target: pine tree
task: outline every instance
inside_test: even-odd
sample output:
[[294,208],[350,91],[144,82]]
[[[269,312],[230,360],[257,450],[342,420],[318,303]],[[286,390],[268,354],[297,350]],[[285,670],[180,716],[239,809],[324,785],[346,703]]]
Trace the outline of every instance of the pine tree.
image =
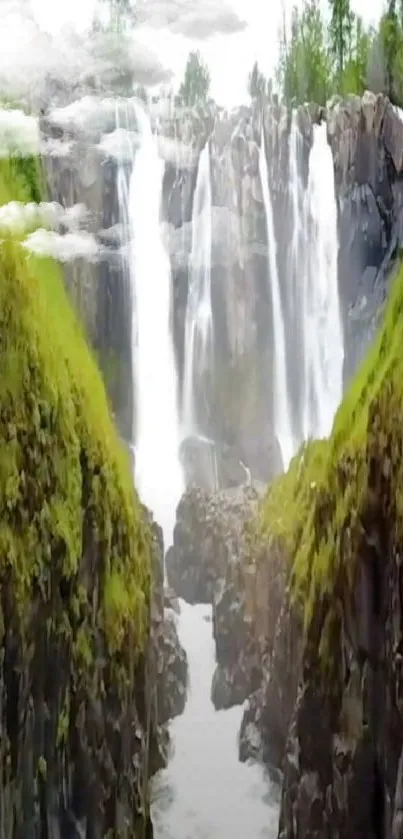
[[209,69],[202,59],[199,51],[194,52],[190,52],[188,58],[185,70],[184,79],[179,89],[179,96],[183,104],[187,106],[192,106],[200,102],[203,103],[207,101],[210,89],[211,79]]
[[351,45],[354,17],[350,4],[350,0],[329,0],[331,11],[331,21],[330,30],[331,48],[336,64],[336,75],[339,81],[340,86],[342,83],[343,75],[346,64],[351,55]]
[[260,69],[256,60],[248,77],[248,91],[251,98],[262,99],[267,95],[268,89],[268,84],[264,75],[260,70]]

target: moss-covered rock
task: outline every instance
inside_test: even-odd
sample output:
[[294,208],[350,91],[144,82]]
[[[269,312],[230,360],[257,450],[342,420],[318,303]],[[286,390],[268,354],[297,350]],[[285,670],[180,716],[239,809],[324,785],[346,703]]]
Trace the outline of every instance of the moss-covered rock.
[[292,463],[290,471],[270,489],[263,505],[262,521],[268,532],[283,540],[290,553],[292,600],[304,624],[304,648],[300,686],[287,741],[279,835],[284,839],[336,835],[341,839],[352,837],[401,836],[403,805],[403,671],[400,660],[403,647],[403,603],[401,579],[401,559],[403,552],[403,506],[401,500],[403,458],[403,269],[396,276],[376,341],[355,378],[337,414],[330,441],[309,444]]
[[[59,271],[52,261],[28,256],[18,241],[3,238],[0,250],[0,728],[0,837],[60,836],[68,825],[86,825],[87,834],[95,838],[151,835],[147,792],[149,743],[153,724],[149,717],[147,658],[151,581],[151,533],[135,492],[128,458],[120,444],[111,418],[102,380],[67,297]],[[0,162],[0,203],[33,198],[33,188],[23,166],[18,172],[13,161]],[[41,189],[40,175],[33,183]]]

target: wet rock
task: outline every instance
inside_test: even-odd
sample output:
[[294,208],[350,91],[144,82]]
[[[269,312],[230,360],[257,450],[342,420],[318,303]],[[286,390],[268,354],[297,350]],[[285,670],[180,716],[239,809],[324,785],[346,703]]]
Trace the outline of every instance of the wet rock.
[[219,489],[234,487],[250,482],[250,472],[240,460],[235,448],[200,437],[188,437],[182,443],[180,449],[180,457],[184,470],[186,487],[194,486],[209,492],[213,492]]
[[165,765],[167,753],[167,740],[166,723],[183,712],[186,703],[188,678],[188,666],[187,655],[180,642],[177,629],[177,616],[179,606],[175,593],[164,587],[164,577],[163,562],[164,550],[162,529],[153,519],[152,514],[147,510],[148,519],[151,525],[154,537],[153,569],[154,573],[154,581],[150,653],[150,668],[152,676],[155,714],[159,729],[158,734],[161,756],[158,769]]
[[[402,835],[403,714],[402,619],[403,614],[402,581],[401,515],[389,501],[396,493],[395,478],[390,467],[390,450],[400,444],[399,413],[393,415],[395,432],[385,433],[393,409],[387,396],[381,406],[374,402],[369,410],[364,453],[369,467],[367,480],[360,488],[360,519],[357,525],[351,524],[349,535],[353,548],[348,560],[355,570],[350,580],[342,574],[332,579],[333,568],[330,562],[324,584],[326,591],[319,589],[314,602],[303,651],[301,679],[286,743],[279,835],[282,839],[337,837],[343,839],[377,839]],[[356,504],[352,486],[348,517]]]
[[190,603],[211,603],[216,584],[223,579],[235,545],[241,534],[244,521],[251,515],[264,488],[257,484],[219,491],[215,493],[209,493],[197,487],[190,487],[183,495],[178,505],[173,544],[166,555],[166,569],[168,582],[177,595]]
[[259,686],[247,699],[241,724],[239,743],[239,757],[241,761],[253,759],[263,763],[270,769],[281,769],[285,752],[285,745],[296,698],[300,668],[300,659],[301,653],[297,623],[291,616],[286,593],[278,618],[272,648],[269,647],[261,664],[261,680]]
[[[214,372],[208,385],[214,412],[205,403],[206,382],[201,382],[197,398],[205,415],[204,432],[216,444],[218,462],[225,447],[230,447],[231,469],[218,486],[234,485],[242,481],[241,462],[256,480],[268,481],[283,468],[273,432],[272,389],[273,376],[272,317],[268,278],[266,225],[259,170],[262,115],[257,103],[228,112],[210,103],[205,108],[180,110],[159,117],[158,131],[162,145],[171,147],[164,178],[163,207],[173,275],[173,318],[176,356],[181,378],[183,374],[185,317],[189,281],[192,234],[191,218],[199,154],[209,136],[211,149],[212,223],[211,290],[215,320]],[[325,118],[333,157],[339,214],[339,282],[345,345],[344,380],[349,380],[371,338],[373,323],[368,324],[367,310],[376,311],[388,288],[390,276],[403,237],[403,190],[400,183],[403,154],[403,123],[400,112],[383,96],[366,92],[364,96],[334,97],[325,110],[309,104],[297,108],[296,119],[301,135],[300,166],[302,182],[307,181],[314,124]],[[132,426],[133,397],[127,384],[131,379],[131,324],[127,284],[124,280],[125,258],[117,251],[115,259],[92,265],[83,261],[66,266],[66,282],[100,360],[121,433],[128,439]],[[70,155],[48,154],[46,165],[51,197],[65,205],[79,201],[87,205],[89,229],[109,233],[115,247],[128,239],[120,224],[116,183],[116,161],[95,147],[100,135],[88,149],[78,131],[52,125],[46,115],[42,119],[44,134],[54,140],[73,143]],[[271,185],[280,276],[284,275],[291,236],[289,174],[291,111],[273,100],[264,103],[263,127]],[[214,487],[210,475],[198,461],[198,481],[205,489]],[[103,131],[112,132],[114,114],[108,112]]]
[[181,645],[178,638],[176,619],[175,613],[170,609],[164,609],[164,619],[161,623],[156,638],[159,654],[157,666],[157,720],[162,725],[182,713],[185,707],[187,695],[188,665],[186,652]]

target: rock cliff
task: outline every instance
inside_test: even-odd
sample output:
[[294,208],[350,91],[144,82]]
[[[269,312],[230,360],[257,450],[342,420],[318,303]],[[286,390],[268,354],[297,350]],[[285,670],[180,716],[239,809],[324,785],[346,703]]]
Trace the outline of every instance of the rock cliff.
[[294,476],[300,474],[299,482],[279,478],[274,496],[290,499],[282,517],[273,516],[273,492],[266,500],[267,527],[285,541],[292,559],[291,588],[293,605],[304,626],[299,682],[287,737],[283,767],[284,774],[279,833],[281,839],[338,837],[352,839],[402,836],[403,729],[401,694],[401,592],[402,514],[400,500],[402,457],[402,364],[401,360],[403,287],[403,273],[401,269],[392,288],[378,337],[351,384],[337,415],[330,442],[311,444],[293,465]]
[[[288,612],[282,613],[288,572],[287,558],[277,542],[267,540],[256,523],[258,506],[264,492],[264,485],[252,485],[213,493],[194,488],[187,490],[178,507],[173,546],[168,551],[166,561],[168,581],[178,595],[192,603],[201,602],[211,603],[213,608],[213,632],[216,650],[216,668],[212,678],[211,697],[217,710],[241,703],[253,692],[248,713],[248,730],[242,733],[243,741],[241,752],[243,759],[250,756],[265,758],[247,741],[262,736],[259,722],[251,729],[251,711],[268,703],[261,692],[266,673],[266,666],[274,647],[278,621],[283,627],[279,649],[288,630]],[[288,716],[283,726],[283,737],[285,742],[288,722]],[[275,682],[280,691],[284,682]],[[273,679],[270,689],[275,690]]]
[[[53,839],[91,835],[96,839],[139,835],[152,837],[148,792],[149,774],[161,765],[161,726],[179,707],[156,710],[151,698],[156,688],[155,662],[166,655],[152,627],[151,608],[161,611],[151,585],[155,546],[150,526],[133,487],[130,465],[115,432],[100,374],[83,337],[82,329],[67,299],[59,271],[50,260],[27,257],[17,240],[5,239],[0,254],[1,409],[0,414],[0,728],[0,839],[47,836]],[[41,183],[36,161],[2,160],[0,168],[0,202],[33,199],[27,172],[31,165]],[[183,658],[178,643],[175,655]]]
[[[212,189],[212,290],[215,325],[215,353],[213,390],[209,400],[211,410],[203,420],[205,436],[217,446],[219,464],[223,449],[230,452],[236,467],[220,469],[220,487],[244,481],[243,463],[255,479],[267,481],[281,470],[272,429],[271,394],[271,324],[266,228],[258,161],[261,138],[261,116],[256,104],[228,113],[210,104],[205,110],[180,111],[172,118],[154,117],[160,136],[160,150],[166,161],[163,202],[167,243],[171,256],[174,293],[174,330],[179,372],[182,377],[184,329],[192,235],[192,206],[200,150],[208,138],[210,146]],[[402,240],[402,170],[403,124],[400,114],[384,96],[367,93],[361,98],[333,99],[326,110],[311,106],[300,107],[293,115],[281,104],[266,104],[263,113],[263,129],[272,190],[280,279],[284,286],[287,282],[287,255],[291,238],[290,133],[293,123],[299,131],[297,165],[301,181],[306,184],[314,124],[325,118],[327,132],[333,155],[339,219],[339,284],[345,336],[345,383],[350,379],[374,332],[378,311],[387,291],[389,274]],[[47,159],[52,196],[87,203],[94,231],[101,229],[99,240],[116,248],[128,237],[119,224],[113,136],[117,118],[100,103],[97,119],[85,133],[73,125],[65,129],[44,118],[44,130],[60,139],[72,143],[71,156]],[[115,253],[97,265],[69,267],[69,285],[89,327],[90,337],[98,350],[123,436],[129,437],[132,399],[125,383],[130,360],[124,258]],[[199,480],[212,482],[209,448],[205,446]]]

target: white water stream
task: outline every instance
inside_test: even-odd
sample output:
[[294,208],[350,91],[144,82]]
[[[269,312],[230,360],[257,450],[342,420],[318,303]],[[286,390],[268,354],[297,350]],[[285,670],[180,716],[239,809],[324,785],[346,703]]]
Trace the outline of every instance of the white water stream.
[[291,317],[290,332],[300,337],[296,350],[296,383],[300,389],[297,400],[298,416],[294,426],[297,445],[310,437],[321,438],[329,435],[334,416],[342,396],[342,378],[344,351],[341,316],[338,289],[338,247],[337,214],[332,153],[327,141],[325,123],[313,126],[313,141],[309,159],[308,183],[305,187],[301,176],[302,140],[297,121],[297,113],[293,111],[289,145],[290,157],[290,180],[289,185],[293,215],[293,231],[288,269],[288,291]]
[[[170,264],[161,236],[160,213],[164,167],[147,115],[140,105],[134,106],[141,144],[134,155],[130,179],[119,169],[118,188],[122,219],[130,228],[129,270],[133,320],[133,362],[136,412],[135,425],[136,481],[141,497],[163,528],[166,549],[171,545],[176,508],[184,486],[178,455],[180,438],[177,405],[177,380],[172,333]],[[327,435],[341,394],[343,347],[337,289],[337,219],[335,207],[332,158],[323,127],[315,127],[307,190],[303,190],[298,172],[297,141],[290,169],[294,212],[298,221],[292,241],[292,261],[300,269],[299,286],[293,273],[293,317],[302,319],[301,378],[303,412],[297,438],[292,429],[287,369],[287,336],[292,324],[286,324],[279,275],[273,210],[263,132],[259,160],[267,227],[269,280],[272,300],[274,351],[274,410],[275,428],[286,467],[300,441],[310,435]],[[189,661],[190,690],[185,712],[170,725],[174,752],[168,767],[155,778],[153,812],[156,839],[221,839],[275,837],[278,817],[277,787],[271,785],[260,768],[239,763],[237,740],[243,708],[215,712],[209,697],[215,661],[210,608],[182,604],[178,630]],[[212,361],[213,325],[211,303],[211,193],[209,148],[207,144],[200,158],[194,203],[190,287],[186,318],[186,354],[182,409],[182,433],[200,433],[197,418],[197,386]]]
[[152,811],[155,839],[247,839],[276,839],[278,824],[278,787],[270,782],[259,766],[242,764],[238,760],[237,734],[241,723],[242,707],[216,712],[210,701],[210,690],[215,654],[211,622],[211,608],[204,606],[191,606],[181,601],[180,638],[187,651],[190,675],[190,690],[184,714],[171,722],[171,733],[175,750],[173,758],[166,769],[157,776],[154,788],[155,799]]
[[277,246],[274,226],[273,211],[266,154],[264,130],[262,126],[259,154],[259,169],[261,180],[266,222],[268,254],[269,283],[271,295],[274,360],[274,384],[272,397],[274,405],[274,432],[277,438],[281,451],[284,466],[286,470],[295,451],[295,442],[293,436],[291,422],[291,405],[288,390],[288,383],[286,359],[286,344],[285,329],[277,261]]
[[171,276],[169,259],[162,240],[160,224],[160,212],[164,163],[159,156],[157,142],[152,133],[148,117],[140,105],[136,105],[135,110],[140,136],[140,146],[135,155],[130,181],[128,214],[131,237],[130,270],[133,309],[132,350],[134,377],[136,414],[135,421],[135,464],[136,484],[143,502],[148,506],[163,529],[166,547],[171,544],[177,504],[183,489],[183,479],[178,457],[179,443],[177,405],[177,383],[171,325]]
[[212,199],[211,190],[210,153],[207,141],[200,155],[192,212],[192,243],[190,261],[190,275],[185,325],[185,352],[182,409],[182,431],[183,437],[197,434],[204,431],[200,426],[198,411],[198,385],[203,385],[203,378],[213,364],[212,350],[213,344],[213,325],[211,295]]
[[[210,608],[190,606],[182,601],[178,626],[179,636],[188,656],[190,684],[189,696],[184,713],[171,724],[171,732],[174,754],[167,767],[155,779],[152,811],[155,839],[232,839],[246,836],[250,839],[272,839],[276,834],[278,817],[277,788],[271,785],[259,766],[250,767],[239,762],[237,738],[242,715],[242,707],[216,713],[210,700],[211,683],[215,662]],[[176,378],[170,317],[171,297],[171,281],[168,259],[163,246],[160,231],[160,211],[163,165],[145,112],[139,106],[135,109],[141,137],[140,148],[135,153],[128,194],[124,174],[120,173],[119,198],[128,205],[121,208],[122,218],[128,217],[131,236],[130,261],[131,296],[133,309],[133,362],[136,396],[136,481],[142,500],[148,505],[163,528],[166,549],[171,543],[176,507],[182,491],[182,477],[178,459],[178,421],[176,409]],[[196,307],[196,336],[191,337],[199,359],[209,341],[209,269],[203,262],[207,246],[206,219],[200,218],[211,200],[208,195],[209,173],[208,153],[204,152],[200,177],[208,196],[200,187],[196,231],[203,239],[194,245],[194,270],[200,281]]]
[[304,185],[301,173],[302,143],[295,111],[292,118],[289,146],[290,161],[289,181],[292,215],[290,223],[290,248],[286,266],[285,288],[280,288],[275,229],[263,131],[259,157],[267,230],[269,279],[272,303],[274,359],[274,430],[280,445],[285,469],[303,441],[312,438],[324,438],[330,433],[335,413],[342,398],[344,349],[342,324],[338,288],[338,243],[337,214],[332,153],[327,141],[325,123],[313,126],[313,141],[309,159],[308,183]]
[[310,437],[323,438],[330,434],[334,416],[342,398],[344,349],[342,324],[338,288],[338,250],[337,209],[335,193],[333,158],[326,134],[326,122],[313,127],[314,136],[309,161],[309,173],[306,197],[305,234],[304,241],[306,254],[302,264],[304,269],[301,278],[303,285],[303,308],[301,314],[303,326],[304,385],[301,439]]

